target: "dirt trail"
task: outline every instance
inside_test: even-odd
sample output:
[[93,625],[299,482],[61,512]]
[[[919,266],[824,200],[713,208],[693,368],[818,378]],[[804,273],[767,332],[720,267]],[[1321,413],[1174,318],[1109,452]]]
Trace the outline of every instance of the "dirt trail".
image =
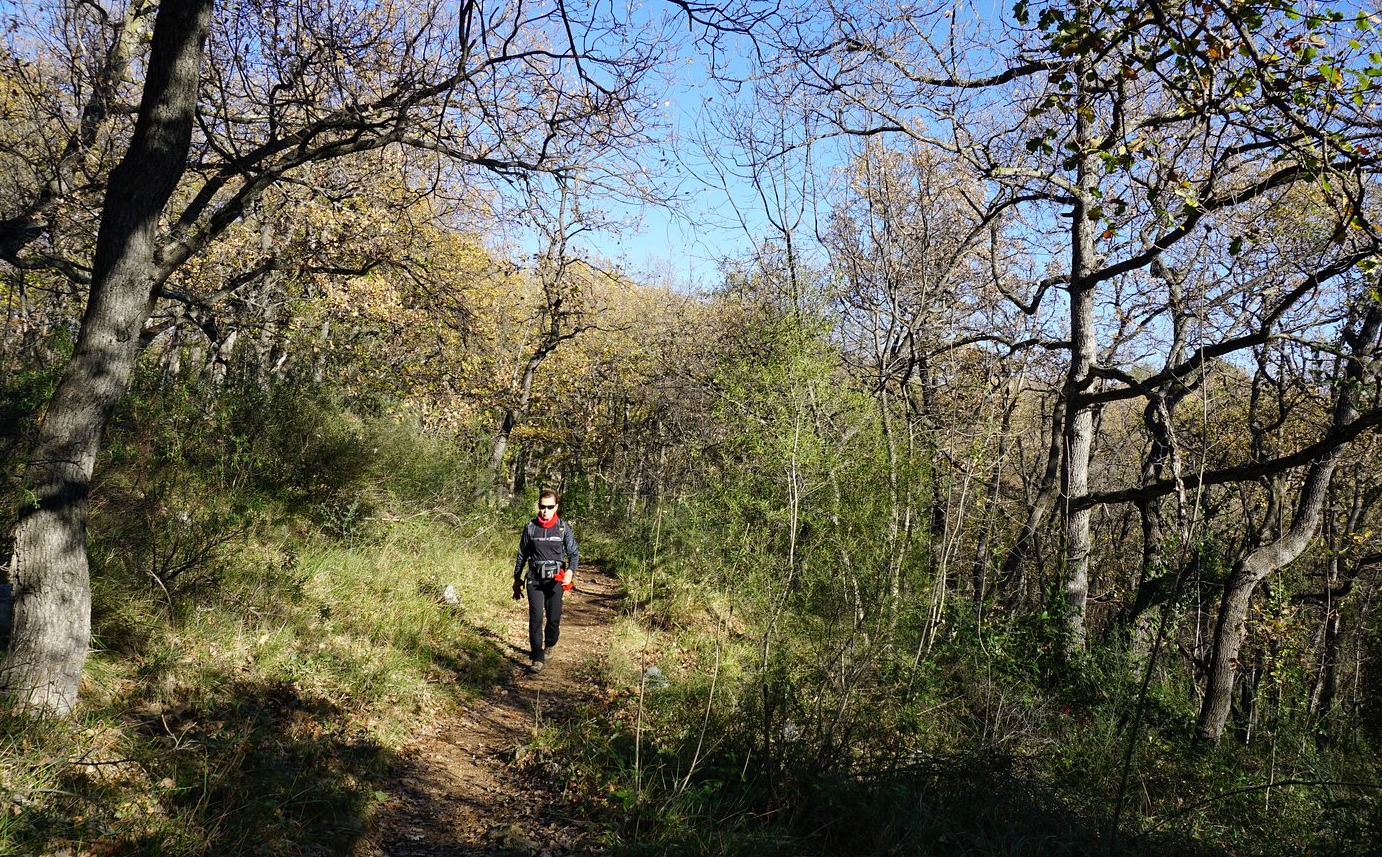
[[542,793],[537,777],[525,776],[514,763],[514,749],[529,742],[536,722],[560,725],[573,709],[598,691],[598,660],[606,650],[606,637],[619,613],[622,594],[615,579],[593,566],[582,565],[575,588],[565,594],[560,641],[540,674],[528,673],[526,607],[515,602],[508,616],[502,641],[513,665],[506,683],[470,703],[454,715],[419,724],[386,786],[389,796],[371,824],[372,832],[354,852],[361,857],[454,857],[458,855],[600,854],[599,842],[578,823],[555,814],[558,795]]

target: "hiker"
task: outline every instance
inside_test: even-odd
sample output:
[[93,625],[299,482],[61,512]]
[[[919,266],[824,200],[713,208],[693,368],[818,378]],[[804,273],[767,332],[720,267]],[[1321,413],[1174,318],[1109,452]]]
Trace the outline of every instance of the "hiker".
[[536,518],[526,524],[520,537],[513,582],[513,600],[521,600],[526,585],[529,610],[529,633],[531,668],[533,672],[542,671],[547,655],[557,644],[559,639],[563,592],[574,584],[574,575],[579,561],[577,544],[570,527],[557,516],[559,501],[557,493],[551,489],[543,489],[539,495]]

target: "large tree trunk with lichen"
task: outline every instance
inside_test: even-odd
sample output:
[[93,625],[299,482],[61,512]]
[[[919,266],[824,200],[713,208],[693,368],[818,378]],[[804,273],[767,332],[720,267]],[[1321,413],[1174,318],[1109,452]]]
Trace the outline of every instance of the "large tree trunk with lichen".
[[157,16],[142,101],[129,150],[110,176],[94,258],[91,289],[76,348],[46,409],[38,440],[24,472],[25,493],[15,533],[13,632],[10,647],[0,668],[0,688],[24,708],[41,714],[64,715],[74,707],[90,636],[90,591],[86,542],[87,497],[102,432],[115,406],[125,394],[141,347],[140,335],[161,284],[157,254],[157,223],[185,168],[198,92],[198,74],[214,0],[164,0]]

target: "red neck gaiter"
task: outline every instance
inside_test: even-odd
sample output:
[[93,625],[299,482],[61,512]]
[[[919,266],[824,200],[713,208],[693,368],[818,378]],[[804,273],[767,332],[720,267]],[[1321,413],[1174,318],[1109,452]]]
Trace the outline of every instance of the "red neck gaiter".
[[539,516],[536,520],[541,528],[548,529],[555,525],[558,519],[558,515],[553,515],[549,522],[544,522]]

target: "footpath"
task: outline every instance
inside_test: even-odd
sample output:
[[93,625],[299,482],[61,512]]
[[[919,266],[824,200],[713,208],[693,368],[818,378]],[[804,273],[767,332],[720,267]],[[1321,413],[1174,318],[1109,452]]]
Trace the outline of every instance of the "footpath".
[[527,668],[527,611],[515,602],[500,641],[512,663],[507,681],[450,715],[418,724],[385,787],[387,795],[354,853],[358,857],[493,857],[500,855],[561,855],[602,853],[600,841],[581,820],[564,816],[562,801],[539,771],[529,771],[536,762],[526,751],[537,729],[549,726],[560,728],[574,710],[600,691],[599,660],[606,650],[606,638],[619,614],[622,597],[617,581],[597,567],[582,564],[575,588],[565,594],[561,638],[542,672],[532,675]]

